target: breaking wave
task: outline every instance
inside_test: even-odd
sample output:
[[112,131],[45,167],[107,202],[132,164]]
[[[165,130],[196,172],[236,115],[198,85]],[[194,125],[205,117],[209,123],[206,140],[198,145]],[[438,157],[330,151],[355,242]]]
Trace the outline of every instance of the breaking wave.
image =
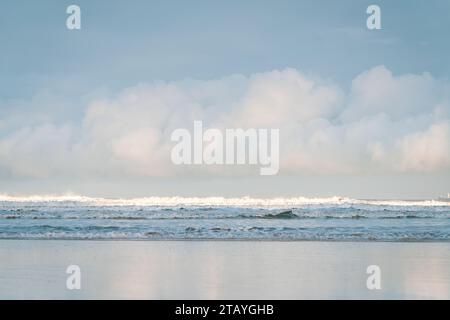
[[150,197],[123,199],[119,198],[100,198],[75,195],[49,196],[12,196],[4,194],[0,196],[0,202],[29,203],[56,203],[69,202],[95,206],[239,206],[272,207],[286,207],[323,204],[324,205],[355,205],[408,206],[450,206],[450,201],[431,200],[365,200],[336,196],[324,198],[292,197],[260,198],[244,197],[236,198],[214,197]]
[[450,241],[450,203],[444,201],[428,200],[360,200],[341,197],[319,198],[307,198],[303,197],[262,199],[245,197],[241,198],[210,197],[206,198],[156,197],[130,199],[112,199],[85,197],[72,195],[62,196],[49,196],[15,197],[0,194],[0,239],[137,239],[144,240],[167,239],[223,239],[248,240],[387,241]]

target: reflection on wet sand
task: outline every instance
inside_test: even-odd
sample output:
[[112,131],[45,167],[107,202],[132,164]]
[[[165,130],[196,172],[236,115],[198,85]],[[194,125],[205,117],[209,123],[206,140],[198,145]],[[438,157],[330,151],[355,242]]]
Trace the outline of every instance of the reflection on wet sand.
[[[381,243],[359,242],[288,242],[226,241],[44,241],[1,240],[0,245],[0,298],[7,299],[27,298],[32,299],[249,299],[416,299],[450,299],[450,243]],[[67,290],[65,285],[67,276],[66,267],[72,264],[80,265],[82,278],[82,290]],[[375,264],[381,267],[381,290],[368,290],[366,286],[366,267]]]

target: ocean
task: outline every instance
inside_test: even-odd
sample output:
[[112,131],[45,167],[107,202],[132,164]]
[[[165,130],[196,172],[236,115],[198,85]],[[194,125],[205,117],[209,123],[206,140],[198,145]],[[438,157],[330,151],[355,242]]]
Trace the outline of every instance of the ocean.
[[274,198],[270,199],[209,197],[205,198],[155,197],[132,199],[110,199],[75,196],[41,197],[22,197],[0,196],[0,239],[53,239],[70,240],[75,239],[94,240],[98,239],[137,240],[270,240],[305,241],[450,241],[450,202],[431,200],[360,200],[341,197],[319,198]]

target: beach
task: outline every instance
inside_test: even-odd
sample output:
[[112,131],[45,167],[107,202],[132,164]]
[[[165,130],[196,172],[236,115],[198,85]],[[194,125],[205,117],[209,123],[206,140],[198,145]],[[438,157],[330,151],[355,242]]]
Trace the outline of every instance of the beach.
[[[175,1],[146,0],[124,1],[42,1],[2,1],[0,5],[0,35],[5,41],[1,51],[0,80],[0,300],[181,300],[178,307],[188,300],[268,300],[292,300],[298,316],[306,314],[296,300],[450,300],[450,66],[448,37],[450,1],[333,1],[284,0],[278,1]],[[287,309],[280,310],[263,316],[285,317]],[[169,309],[177,317],[199,315]],[[254,316],[247,306],[241,317]],[[156,316],[147,305],[145,315]],[[156,302],[159,308],[173,304]]]
[[[127,241],[108,240],[104,241],[75,240],[0,240],[0,299],[450,299],[450,242],[362,242],[268,241]],[[81,290],[66,289],[66,270],[69,265],[78,265],[81,271]],[[368,265],[378,265],[381,271],[381,290],[369,290],[365,284],[369,276],[366,272]]]

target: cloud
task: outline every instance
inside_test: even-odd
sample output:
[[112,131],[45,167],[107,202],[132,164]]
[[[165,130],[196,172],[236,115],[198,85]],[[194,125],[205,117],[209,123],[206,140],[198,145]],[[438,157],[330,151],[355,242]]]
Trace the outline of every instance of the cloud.
[[246,167],[239,168],[198,166],[186,167],[173,165],[170,160],[170,150],[174,144],[170,140],[171,132],[178,128],[192,129],[194,120],[203,120],[205,127],[223,128],[280,128],[280,174],[348,174],[388,172],[426,172],[450,169],[450,85],[445,81],[433,78],[430,74],[409,74],[396,76],[382,65],[361,73],[354,79],[348,91],[331,82],[311,78],[294,69],[277,70],[248,76],[236,75],[208,81],[191,80],[142,84],[123,90],[113,97],[91,100],[82,110],[82,118],[69,121],[60,118],[50,119],[41,117],[21,123],[11,110],[12,116],[1,120],[1,126],[9,129],[0,135],[0,175],[16,177],[56,177],[69,176],[147,177],[210,174],[256,174],[257,170]]
[[446,103],[448,112],[448,107],[450,88],[448,84],[437,81],[431,75],[427,73],[420,75],[408,74],[395,77],[391,72],[383,66],[379,66],[361,74],[354,79],[352,83],[351,93],[348,106],[342,114],[342,118],[347,121],[354,120],[366,116],[371,116],[381,113],[385,113],[395,120],[402,119],[406,116],[414,116],[433,111],[441,103]]
[[450,161],[450,136],[449,121],[434,124],[424,131],[411,133],[405,136],[398,141],[398,146],[400,150],[401,161],[400,162],[400,168],[405,170],[431,171],[439,168],[446,169]]

